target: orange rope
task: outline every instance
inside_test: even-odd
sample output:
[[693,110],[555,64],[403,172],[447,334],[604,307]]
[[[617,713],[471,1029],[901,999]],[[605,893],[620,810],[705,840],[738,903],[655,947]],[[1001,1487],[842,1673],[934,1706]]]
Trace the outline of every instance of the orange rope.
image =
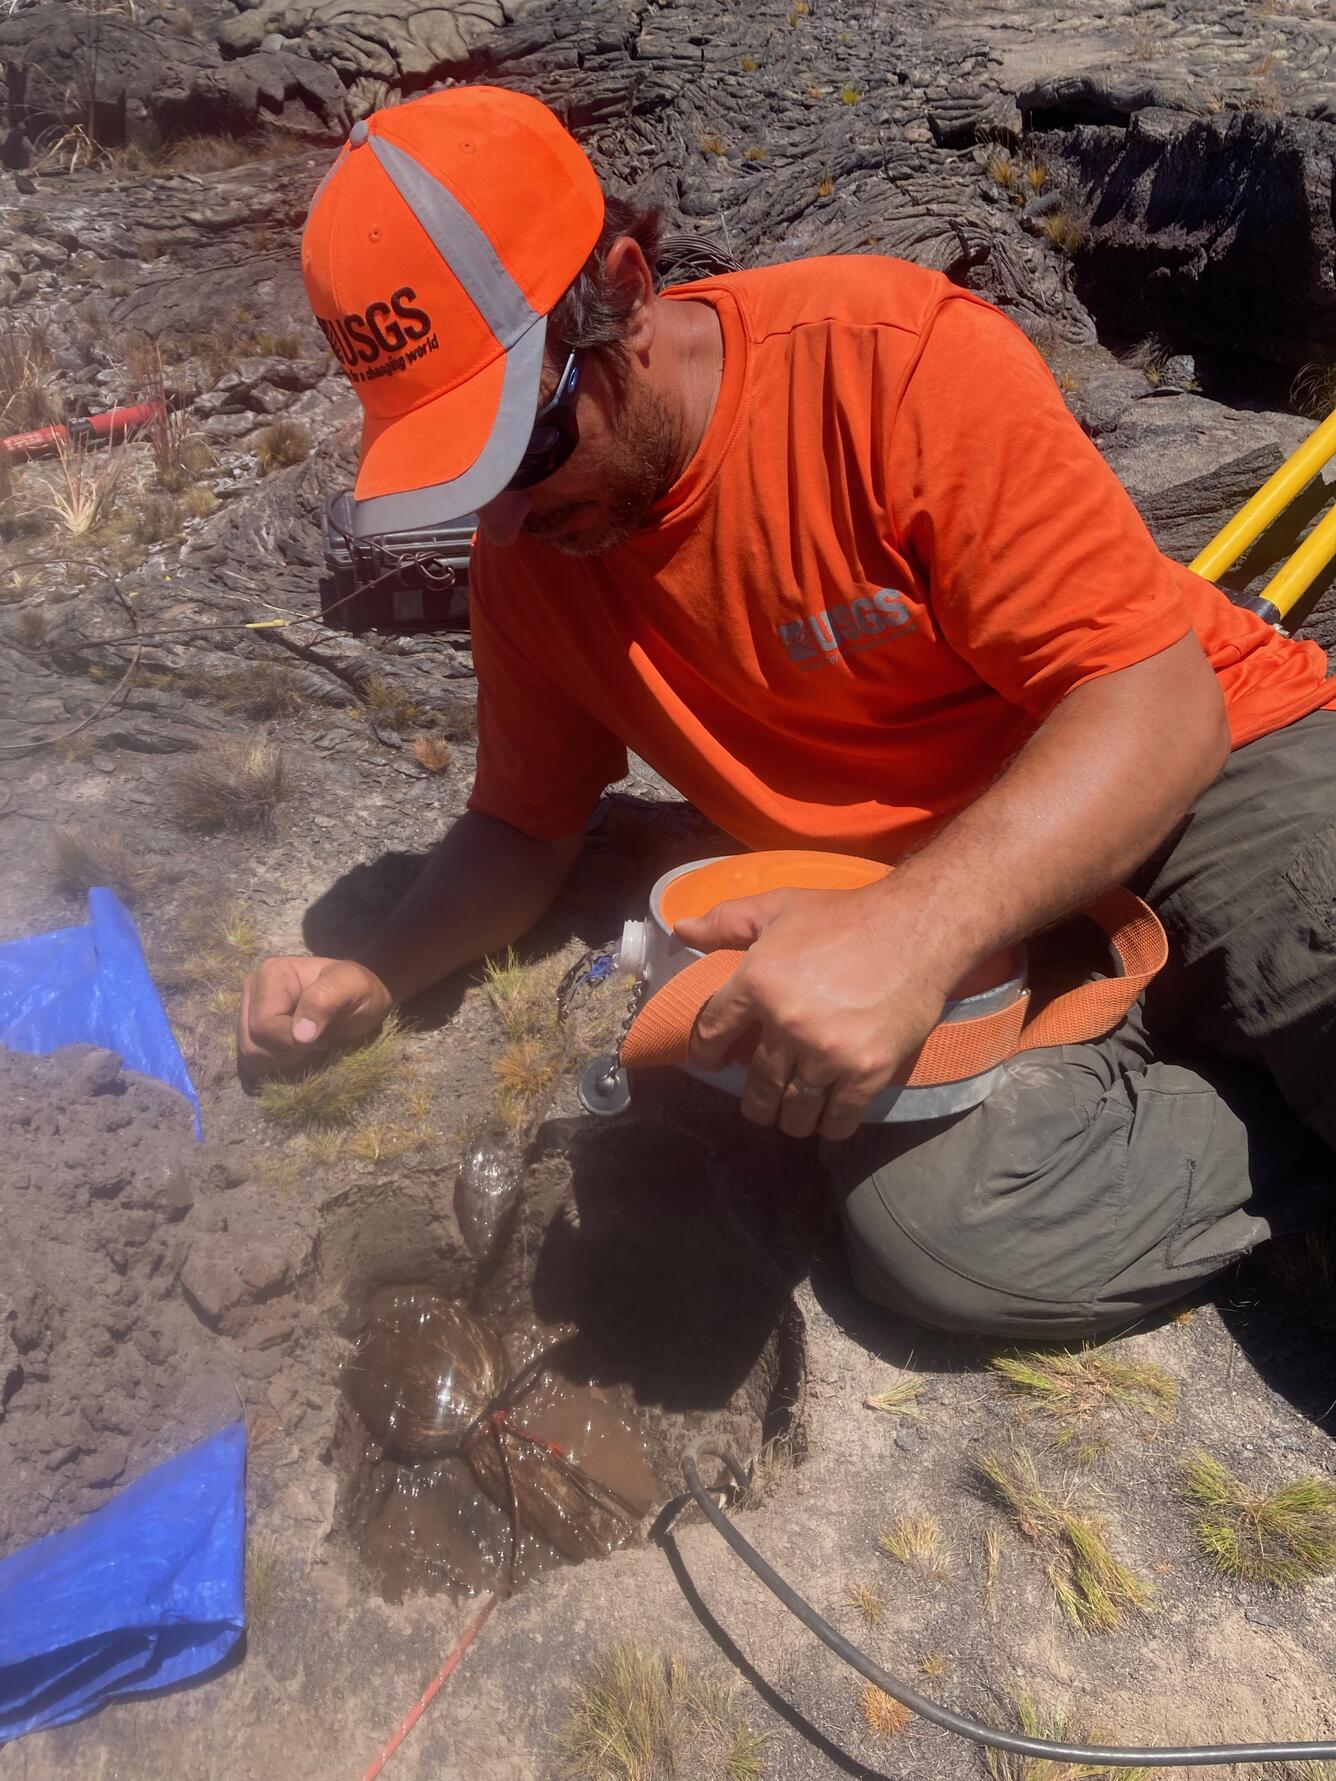
[[500,1599],[494,1594],[489,1597],[479,1613],[461,1636],[418,1701],[392,1736],[381,1753],[365,1771],[361,1781],[373,1781],[409,1733],[438,1691],[448,1679]]

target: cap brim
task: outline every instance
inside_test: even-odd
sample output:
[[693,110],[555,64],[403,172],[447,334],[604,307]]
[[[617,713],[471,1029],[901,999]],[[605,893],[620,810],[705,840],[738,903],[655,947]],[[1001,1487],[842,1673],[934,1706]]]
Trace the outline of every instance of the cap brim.
[[354,489],[353,533],[356,537],[411,530],[452,521],[472,513],[502,492],[519,466],[530,439],[537,410],[547,318],[539,317],[506,353],[466,383],[398,417],[364,419],[360,465]]

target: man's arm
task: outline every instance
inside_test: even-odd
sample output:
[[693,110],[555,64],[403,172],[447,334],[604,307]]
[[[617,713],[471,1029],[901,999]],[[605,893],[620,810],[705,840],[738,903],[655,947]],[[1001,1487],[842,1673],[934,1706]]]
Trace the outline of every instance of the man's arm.
[[865,1109],[936,1024],[953,986],[992,954],[1066,914],[1126,875],[1147,856],[1221,770],[1230,746],[1220,686],[1194,634],[1146,660],[1088,682],[1063,698],[991,788],[886,880],[858,892],[793,891],[737,900],[676,928],[685,943],[703,950],[750,945],[749,957],[698,1017],[690,1058],[703,1069],[717,1069],[749,1028],[761,1027],[743,1103],[745,1116],[799,1136],[849,1137]]
[[243,1070],[255,1074],[298,1068],[331,1044],[353,1040],[375,1030],[391,1008],[524,934],[548,910],[582,850],[583,832],[555,841],[537,841],[500,821],[469,811],[447,832],[416,881],[379,931],[369,937],[354,959],[287,957],[269,959],[246,979],[238,1025],[238,1057]]

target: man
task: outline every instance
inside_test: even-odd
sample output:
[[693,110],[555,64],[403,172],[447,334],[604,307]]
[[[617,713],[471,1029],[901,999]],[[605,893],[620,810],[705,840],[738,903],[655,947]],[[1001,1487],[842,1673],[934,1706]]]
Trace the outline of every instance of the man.
[[[829,1141],[858,1287],[874,1299],[943,1327],[1054,1335],[1112,1327],[1178,1295],[1266,1236],[1316,1216],[1331,1172],[1336,862],[1328,788],[1336,761],[1336,696],[1320,649],[1286,640],[1157,551],[1128,498],[1069,415],[1042,361],[1011,322],[935,273],[870,255],[776,266],[656,292],[654,220],[603,199],[587,159],[541,105],[511,92],[467,87],[423,98],[359,123],[313,203],[302,250],[309,297],[366,407],[356,523],[368,534],[478,509],[473,601],[480,753],[470,805],[388,923],[352,960],[271,959],[247,984],[240,1055],[251,1070],[284,1069],[375,1028],[392,1006],[524,933],[551,903],[579,853],[588,815],[633,748],[726,830],[751,847],[819,846],[898,861],[896,873],[864,892],[790,892],[728,904],[679,930],[693,947],[751,946],[746,961],[697,1021],[692,1058],[707,1069],[756,1031],[743,1115]],[[1157,994],[1107,1039],[1018,1058],[982,1107],[928,1126],[862,1127],[860,1113],[933,1027],[953,986],[1004,945],[1042,933],[1110,884],[1133,878],[1169,927],[1175,961]]]

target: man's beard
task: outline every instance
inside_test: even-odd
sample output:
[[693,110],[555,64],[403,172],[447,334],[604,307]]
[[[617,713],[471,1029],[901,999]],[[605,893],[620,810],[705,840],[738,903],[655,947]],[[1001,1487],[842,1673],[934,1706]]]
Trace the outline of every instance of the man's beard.
[[653,507],[673,482],[677,453],[677,435],[666,403],[652,390],[641,390],[623,415],[616,433],[610,438],[600,476],[603,493],[589,527],[566,536],[554,536],[585,504],[576,502],[528,518],[521,527],[524,534],[568,555],[579,557],[599,555],[619,545],[644,525]]

